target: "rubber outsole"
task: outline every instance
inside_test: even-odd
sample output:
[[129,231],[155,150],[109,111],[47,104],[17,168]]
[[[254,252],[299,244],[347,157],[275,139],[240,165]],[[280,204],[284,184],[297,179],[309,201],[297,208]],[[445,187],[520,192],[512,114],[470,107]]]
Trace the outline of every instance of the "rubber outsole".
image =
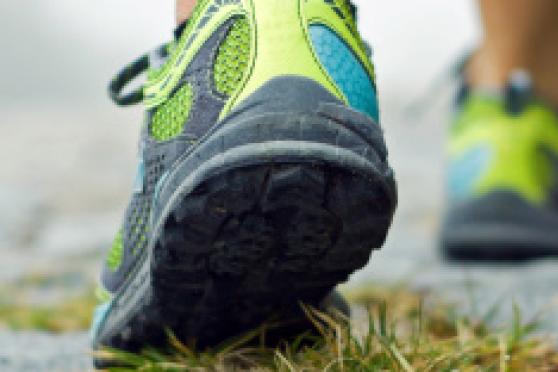
[[340,168],[323,163],[308,164],[273,164],[237,168],[205,181],[174,205],[164,224],[152,252],[149,271],[143,273],[143,284],[129,292],[142,292],[141,300],[130,305],[129,299],[120,298],[118,303],[129,308],[122,309],[121,314],[128,314],[129,318],[112,324],[126,324],[122,330],[112,326],[97,344],[131,351],[148,344],[164,342],[166,328],[172,330],[181,340],[201,346],[209,346],[246,331],[277,315],[283,320],[300,320],[303,316],[299,307],[299,301],[316,306],[339,283],[347,280],[350,274],[366,265],[373,249],[383,246],[392,218],[394,207],[392,199],[374,181]]
[[548,234],[538,231],[519,226],[508,226],[500,224],[486,225],[463,227],[446,232],[441,241],[442,252],[445,259],[449,261],[460,262],[512,263],[525,262],[552,257],[558,257],[558,240]]
[[460,203],[453,206],[447,214],[441,234],[441,246],[444,257],[451,261],[474,262],[520,262],[558,256],[558,233],[556,229],[558,217],[553,209],[540,205],[534,205],[512,191],[498,190],[482,196],[464,200]]

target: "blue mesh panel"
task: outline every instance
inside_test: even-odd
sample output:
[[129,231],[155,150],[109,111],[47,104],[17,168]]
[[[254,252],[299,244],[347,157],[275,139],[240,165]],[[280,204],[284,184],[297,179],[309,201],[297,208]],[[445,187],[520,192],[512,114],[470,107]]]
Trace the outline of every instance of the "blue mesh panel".
[[490,163],[492,156],[490,149],[484,146],[478,146],[466,152],[451,162],[449,169],[449,195],[451,199],[458,200],[468,197],[473,193],[475,185],[486,170]]
[[351,106],[356,109],[369,115],[377,121],[379,121],[379,115],[378,104],[375,89],[370,77],[361,63],[346,43],[329,28],[323,25],[311,25],[309,28],[310,35],[317,55],[324,67],[348,100]]

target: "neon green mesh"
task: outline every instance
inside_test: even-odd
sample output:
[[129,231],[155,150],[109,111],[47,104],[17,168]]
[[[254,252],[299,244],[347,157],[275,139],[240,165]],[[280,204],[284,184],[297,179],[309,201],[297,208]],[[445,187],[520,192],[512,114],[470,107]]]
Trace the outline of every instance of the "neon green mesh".
[[151,123],[151,134],[154,139],[161,141],[169,140],[177,136],[181,133],[186,122],[188,120],[191,109],[193,97],[192,87],[186,83],[173,96],[156,110]]
[[235,91],[242,80],[247,69],[250,56],[250,26],[246,18],[241,18],[234,23],[225,39],[219,48],[214,67],[214,83],[218,92],[226,95],[230,95]]
[[122,260],[123,252],[123,235],[121,229],[117,234],[114,240],[111,248],[108,255],[107,260],[107,265],[111,270],[116,271],[120,265]]
[[131,229],[131,242],[133,246],[132,252],[135,254],[139,252],[145,245],[147,240],[147,236],[146,236],[149,231],[149,220],[151,208],[150,207],[150,203],[145,202],[142,207],[137,209],[133,211],[130,217]]

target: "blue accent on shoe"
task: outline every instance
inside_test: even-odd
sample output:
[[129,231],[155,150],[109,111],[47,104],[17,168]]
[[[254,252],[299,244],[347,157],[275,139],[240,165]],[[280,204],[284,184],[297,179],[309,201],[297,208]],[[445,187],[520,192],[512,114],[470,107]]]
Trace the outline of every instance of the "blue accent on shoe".
[[169,175],[170,172],[168,171],[163,173],[155,186],[154,196],[153,199],[156,200],[158,199],[161,189],[164,183]]
[[371,78],[359,60],[347,44],[333,31],[329,28],[323,25],[310,25],[309,31],[317,56],[324,67],[348,100],[351,106],[356,109],[367,114],[379,123],[379,111],[377,97],[375,88]]
[[134,184],[134,192],[137,193],[143,193],[144,191],[145,168],[144,160],[140,158],[139,160],[138,167]]
[[[152,201],[152,210],[156,210],[155,206],[159,197],[161,189],[162,189],[163,185],[168,177],[170,172],[168,171],[164,173],[163,173],[155,186],[154,195]],[[150,216],[150,224],[152,225],[153,221],[151,221],[152,213]]]
[[112,300],[108,302],[100,305],[95,308],[93,316],[92,324],[90,330],[90,339],[92,340],[94,339],[98,329],[101,324],[104,320],[112,304]]
[[492,157],[492,153],[488,147],[483,146],[479,146],[468,151],[457,159],[452,162],[449,168],[449,197],[453,200],[459,200],[469,197],[473,192],[475,184],[486,170]]

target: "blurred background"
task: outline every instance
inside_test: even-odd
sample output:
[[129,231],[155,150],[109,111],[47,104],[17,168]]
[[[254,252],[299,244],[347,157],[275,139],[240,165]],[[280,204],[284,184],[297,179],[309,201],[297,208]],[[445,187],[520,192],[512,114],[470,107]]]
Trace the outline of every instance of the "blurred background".
[[[0,177],[0,246],[2,257],[0,279],[9,280],[31,270],[57,270],[66,268],[63,263],[86,260],[87,271],[96,272],[98,264],[91,262],[110,242],[126,204],[135,169],[136,145],[142,114],[142,107],[119,109],[110,102],[105,93],[108,81],[123,65],[169,38],[173,29],[174,1],[132,0],[108,1],[56,0],[27,2],[25,6],[15,2],[3,1],[0,6],[3,57],[0,62],[3,78],[0,87],[0,112],[5,135],[0,138],[0,158],[2,162]],[[402,199],[403,207],[408,202],[419,203],[421,209],[440,204],[442,197],[441,141],[445,125],[436,111],[436,120],[420,124],[415,118],[402,118],[404,107],[422,95],[433,78],[441,74],[465,48],[476,40],[475,11],[472,2],[465,0],[450,2],[439,0],[422,1],[420,5],[410,1],[392,3],[360,0],[361,28],[366,38],[374,45],[387,135],[403,189],[411,177],[415,179],[410,185],[418,187],[417,181],[428,182],[428,195]],[[413,163],[428,154],[435,161],[422,166]],[[423,141],[417,141],[416,133],[427,132]],[[426,214],[417,210],[413,205],[416,214]]]
[[[174,19],[174,2],[149,0],[28,0],[0,2],[0,69],[2,76],[0,87],[0,163],[0,370],[56,370],[60,369],[79,370],[88,366],[87,334],[63,323],[42,328],[72,331],[54,335],[27,329],[25,319],[6,320],[11,312],[24,313],[22,302],[31,307],[45,306],[81,296],[92,288],[106,250],[112,240],[127,202],[135,170],[136,144],[142,117],[142,107],[122,109],[114,107],[105,94],[107,82],[123,65],[171,37]],[[369,267],[354,277],[353,284],[372,282],[401,283],[437,291],[468,306],[474,303],[488,308],[501,299],[527,304],[534,314],[556,297],[551,284],[558,278],[554,262],[542,262],[516,268],[468,267],[445,266],[437,257],[436,233],[444,202],[444,141],[452,90],[449,76],[448,87],[434,96],[426,111],[419,114],[408,109],[413,102],[424,98],[433,81],[440,78],[463,52],[474,46],[480,36],[475,4],[472,0],[445,0],[401,1],[360,0],[360,28],[374,47],[381,98],[383,123],[401,191],[400,206],[387,246],[373,259]],[[551,321],[548,329],[558,329],[556,318]],[[29,356],[25,349],[42,350]]]

